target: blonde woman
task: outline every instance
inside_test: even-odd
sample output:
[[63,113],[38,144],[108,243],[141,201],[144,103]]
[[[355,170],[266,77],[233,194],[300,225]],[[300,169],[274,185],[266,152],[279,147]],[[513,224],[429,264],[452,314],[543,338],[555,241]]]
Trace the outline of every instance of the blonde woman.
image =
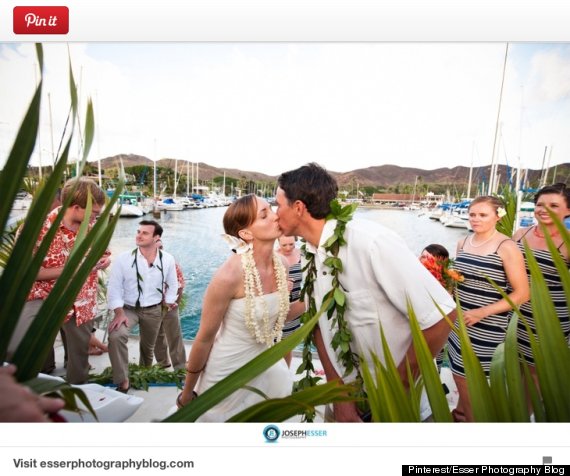
[[[570,313],[560,276],[546,242],[547,235],[551,238],[559,254],[564,260],[570,270],[570,261],[569,250],[567,249],[556,225],[547,211],[553,212],[561,222],[570,214],[570,190],[563,182],[541,188],[534,197],[535,209],[534,214],[539,224],[531,227],[519,229],[513,237],[524,254],[523,242],[527,244],[531,249],[545,280],[563,331],[566,337],[570,336]],[[528,333],[521,319],[518,324],[517,335],[519,350],[530,367],[531,373],[535,373],[533,356],[531,350]],[[532,313],[531,303],[527,302],[520,307],[521,311],[536,336],[536,328]],[[527,273],[530,278],[530,272],[527,266]]]
[[[190,352],[184,389],[177,399],[178,408],[190,404],[197,394],[202,393],[279,341],[282,336],[282,330],[289,313],[289,293],[287,279],[287,264],[274,250],[274,242],[281,234],[276,215],[266,201],[253,195],[247,195],[235,201],[225,213],[223,220],[226,237],[234,252],[215,274],[205,293],[200,326]],[[284,360],[280,359],[277,363],[248,383],[249,387],[256,388],[271,398],[285,397],[292,392],[292,376]],[[262,400],[258,393],[245,388],[235,392],[200,417],[199,421],[225,421],[242,410]]]
[[[492,356],[496,348],[505,338],[511,308],[509,304],[493,286],[487,281],[487,277],[492,279],[510,298],[518,306],[529,298],[529,287],[526,275],[523,255],[514,241],[496,230],[496,225],[505,212],[500,199],[490,196],[481,196],[473,200],[469,207],[469,220],[474,233],[458,242],[455,267],[464,277],[464,281],[457,284],[457,290],[468,334],[475,352],[486,374],[489,374]],[[473,417],[468,392],[456,323],[455,329],[450,333],[448,350],[452,373],[459,392],[459,402],[453,414],[457,421],[473,421]]]

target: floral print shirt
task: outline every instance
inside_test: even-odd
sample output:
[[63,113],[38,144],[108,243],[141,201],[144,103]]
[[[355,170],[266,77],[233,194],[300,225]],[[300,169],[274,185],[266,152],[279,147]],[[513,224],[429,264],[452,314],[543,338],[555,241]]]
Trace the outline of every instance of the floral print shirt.
[[[89,275],[86,281],[77,296],[72,308],[63,322],[68,322],[75,313],[77,327],[93,319],[96,315],[98,310],[97,301],[97,288],[98,282],[97,275],[97,271],[93,270]],[[42,264],[42,268],[55,268],[64,266],[74,246],[77,233],[69,229],[61,222],[59,228],[50,246]],[[56,279],[50,280],[36,280],[33,285],[26,301],[36,300],[40,299],[45,300],[54,287]],[[36,253],[44,237],[54,222],[61,207],[57,207],[48,214],[40,232],[37,243],[34,248],[34,253]],[[105,258],[111,253],[107,250],[104,255]]]
[[178,288],[179,290],[184,288],[185,286],[185,281],[183,273],[181,268],[179,264],[177,262],[175,265],[178,284]]

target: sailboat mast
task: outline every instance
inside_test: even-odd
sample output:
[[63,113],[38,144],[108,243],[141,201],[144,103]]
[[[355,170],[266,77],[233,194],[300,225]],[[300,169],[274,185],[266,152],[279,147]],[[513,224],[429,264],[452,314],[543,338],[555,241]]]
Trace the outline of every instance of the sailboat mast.
[[186,193],[187,197],[189,196],[190,178],[190,163],[188,160],[187,165],[187,172],[186,189]]
[[157,159],[156,144],[156,138],[154,141],[154,151],[153,172],[153,198],[156,204],[157,198],[157,176],[156,163]]
[[177,188],[177,159],[175,159],[175,165],[174,182],[174,198],[176,198]]
[[551,158],[552,154],[553,147],[551,144],[550,148],[547,163],[546,161],[546,165],[544,173],[544,179],[542,185],[543,188],[545,186],[548,179],[548,175],[550,167]]
[[466,198],[470,199],[471,197],[472,173],[473,171],[474,151],[475,149],[475,144],[473,141],[472,154],[471,163],[470,168],[469,175],[467,192],[467,196]]
[[494,140],[492,154],[491,177],[490,175],[488,194],[491,195],[495,190],[497,182],[496,177],[496,162],[495,164],[496,155],[497,143],[499,135],[499,131],[500,117],[504,84],[508,54],[509,45],[507,42],[506,47],[504,61],[502,78],[499,98],[499,102],[496,121],[495,135]]
[[545,163],[548,146],[545,146],[541,168],[541,175],[540,184],[540,188],[544,187],[546,181],[545,170]]

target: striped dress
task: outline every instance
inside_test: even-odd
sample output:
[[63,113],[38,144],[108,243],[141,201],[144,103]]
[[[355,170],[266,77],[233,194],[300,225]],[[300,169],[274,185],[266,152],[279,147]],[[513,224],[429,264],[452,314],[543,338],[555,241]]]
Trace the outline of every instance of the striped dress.
[[[481,256],[469,253],[463,250],[463,246],[459,251],[454,266],[465,277],[464,281],[458,284],[457,291],[463,311],[475,309],[488,305],[502,299],[501,294],[486,280],[487,276],[506,292],[510,292],[509,285],[502,260],[498,253],[499,248],[508,239],[502,241],[493,253]],[[502,313],[491,315],[467,328],[467,332],[476,355],[481,363],[483,369],[488,376],[493,353],[498,345],[504,341],[509,320],[510,311]],[[448,341],[448,352],[452,372],[457,375],[465,376],[465,371],[461,354],[459,337],[457,333],[458,321],[455,327],[451,332]]]
[[[290,293],[290,297],[289,299],[290,303],[294,302],[299,300],[300,296],[302,281],[302,275],[301,261],[289,267],[289,278],[293,280],[293,287]],[[283,330],[283,339],[289,335],[299,328],[301,324],[300,316],[290,321],[285,323]]]
[[[532,252],[545,279],[549,292],[554,304],[563,331],[566,338],[570,336],[570,313],[559,273],[555,266],[552,256],[548,250],[541,250],[533,249]],[[534,366],[534,360],[531,349],[527,330],[522,321],[519,319],[517,330],[517,337],[519,350],[527,363]],[[536,326],[533,317],[531,304],[529,300],[520,307],[521,312],[527,321],[533,333],[536,335]],[[524,246],[522,242],[522,236],[517,243],[524,256]],[[565,261],[570,270],[570,262],[561,255]],[[530,272],[526,264],[527,274],[530,280]],[[527,263],[525,254],[525,264]]]

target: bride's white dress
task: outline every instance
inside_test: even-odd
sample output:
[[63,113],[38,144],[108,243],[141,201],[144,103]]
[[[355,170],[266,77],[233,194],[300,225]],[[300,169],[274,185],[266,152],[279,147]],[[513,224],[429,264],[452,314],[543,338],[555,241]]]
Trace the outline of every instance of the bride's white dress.
[[[214,343],[205,369],[201,375],[196,387],[196,392],[200,394],[263,352],[268,347],[257,342],[245,325],[245,298],[231,300],[230,304]],[[291,372],[284,360],[280,359],[277,363],[249,382],[247,386],[258,389],[270,398],[280,398],[291,394],[293,380]],[[223,422],[248,407],[263,400],[259,394],[248,389],[239,389],[200,417],[197,421],[202,422]],[[263,314],[262,298],[266,302],[269,311],[271,330],[277,318],[279,305],[279,292],[256,297],[256,316],[259,325],[262,329],[261,319]]]

